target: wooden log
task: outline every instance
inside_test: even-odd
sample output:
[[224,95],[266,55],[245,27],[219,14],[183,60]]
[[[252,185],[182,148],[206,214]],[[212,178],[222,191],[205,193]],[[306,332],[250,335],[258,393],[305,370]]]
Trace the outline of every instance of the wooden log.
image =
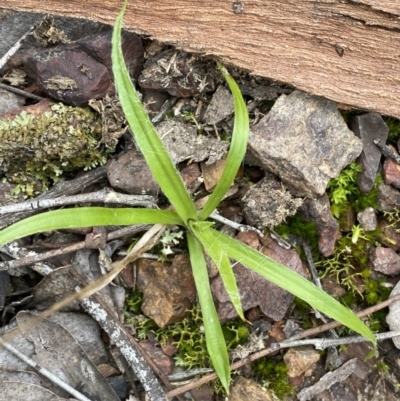
[[[244,0],[240,1],[224,0],[136,0],[130,2],[124,21],[126,28],[193,53],[211,56],[255,74],[292,85],[307,92],[322,96],[352,107],[374,111],[400,118],[400,49],[400,0],[322,0]],[[44,13],[89,19],[112,25],[121,6],[120,0],[87,1],[83,0],[3,0],[0,4],[0,9]]]

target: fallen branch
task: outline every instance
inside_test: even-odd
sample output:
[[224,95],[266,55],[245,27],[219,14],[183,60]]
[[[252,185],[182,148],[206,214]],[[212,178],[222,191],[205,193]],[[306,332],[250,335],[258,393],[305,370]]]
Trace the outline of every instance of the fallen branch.
[[[400,80],[397,45],[400,39],[398,20],[400,13],[400,2],[391,0],[325,1],[302,0],[274,0],[232,1],[218,0],[203,2],[188,0],[161,0],[149,3],[145,0],[131,1],[124,20],[125,28],[194,53],[210,55],[255,74],[294,86],[298,89],[333,100],[339,103],[398,117],[400,116]],[[64,0],[29,0],[3,0],[0,7],[8,12],[19,11],[50,14],[87,19],[113,25],[122,3],[118,0],[106,0],[99,2],[75,1],[73,7],[68,7]],[[23,21],[19,15],[18,26]],[[23,29],[29,30],[30,24]]]

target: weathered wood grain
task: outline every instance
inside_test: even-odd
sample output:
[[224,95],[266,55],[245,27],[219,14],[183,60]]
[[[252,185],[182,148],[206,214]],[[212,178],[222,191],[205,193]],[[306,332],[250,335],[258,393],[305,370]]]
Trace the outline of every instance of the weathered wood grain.
[[[362,0],[358,1],[330,0],[242,0],[243,13],[233,12],[233,0],[135,0],[130,3],[125,19],[126,28],[192,52],[214,57],[259,75],[290,84],[302,90],[328,98],[340,103],[389,115],[400,117],[400,0]],[[2,0],[0,8],[21,11],[46,12],[57,15],[84,18],[112,25],[122,3],[118,0],[105,0],[94,2],[79,0]]]

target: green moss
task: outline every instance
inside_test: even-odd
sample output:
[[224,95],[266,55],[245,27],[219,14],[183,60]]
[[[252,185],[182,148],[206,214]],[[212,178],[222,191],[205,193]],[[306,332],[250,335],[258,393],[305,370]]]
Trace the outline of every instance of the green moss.
[[351,207],[357,212],[361,211],[368,207],[377,208],[378,190],[378,185],[384,181],[380,175],[377,176],[373,187],[369,194],[364,194],[359,188],[357,184],[357,175],[361,172],[361,168],[357,163],[353,162],[343,170],[337,178],[330,180],[327,187],[327,193],[331,203],[331,213],[337,218],[339,218],[346,213],[349,207]]
[[280,361],[276,361],[270,358],[262,358],[254,363],[253,374],[255,375],[256,379],[262,382],[264,387],[271,390],[281,399],[290,395],[294,394],[294,389],[293,385],[289,382],[287,374],[288,370],[284,362]]
[[75,171],[82,168],[86,170],[106,162],[106,158],[97,147],[101,138],[101,124],[99,116],[87,108],[80,108],[68,106],[61,104],[53,104],[45,111],[39,115],[28,114],[24,111],[12,120],[6,119],[0,119],[0,161],[3,175],[11,182],[18,185],[16,192],[21,191],[30,196],[47,189],[48,185],[58,181],[61,175],[65,172]]

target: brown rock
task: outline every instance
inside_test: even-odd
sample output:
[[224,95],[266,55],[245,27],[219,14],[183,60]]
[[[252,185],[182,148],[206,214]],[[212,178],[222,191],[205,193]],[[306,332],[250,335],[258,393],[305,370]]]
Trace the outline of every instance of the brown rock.
[[109,181],[113,188],[122,190],[130,194],[134,194],[141,195],[145,194],[152,195],[157,195],[159,191],[159,188],[144,158],[136,149],[132,149],[117,160],[112,161],[107,168],[107,176]]
[[284,355],[283,359],[288,369],[288,377],[295,377],[299,376],[305,372],[309,369],[320,359],[320,355],[313,347],[309,346],[302,346],[300,347],[292,348]]
[[340,237],[339,223],[332,215],[330,211],[330,201],[326,193],[317,199],[307,199],[300,208],[299,212],[307,221],[314,221],[318,232],[318,244],[319,250],[323,256],[328,257],[333,254],[336,242]]
[[215,187],[219,181],[226,164],[226,158],[219,160],[214,163],[209,165],[203,161],[201,164],[201,169],[203,174],[204,182],[205,187],[208,192],[212,192]]
[[392,185],[397,188],[400,188],[400,165],[393,160],[391,159],[385,159],[382,172],[383,174],[385,184],[390,185]]
[[400,273],[400,257],[393,249],[381,247],[376,247],[371,250],[370,255],[370,264],[372,269],[383,274],[392,276],[396,275]]
[[184,182],[186,187],[190,193],[192,193],[196,191],[202,183],[202,180],[200,179],[201,175],[201,171],[199,166],[198,163],[193,163],[186,166],[180,170],[180,173]]
[[[112,29],[105,32],[87,37],[77,42],[84,51],[95,60],[106,66],[111,77],[113,76],[112,71],[111,49]],[[133,32],[123,31],[121,41],[124,58],[131,76],[137,79],[143,64],[144,58],[144,50],[141,38]]]
[[144,340],[139,342],[140,348],[144,350],[155,364],[165,376],[171,374],[174,368],[174,363],[172,358],[163,353],[160,347],[155,344],[153,344],[148,340]]
[[369,193],[373,186],[380,163],[381,157],[381,153],[373,141],[378,138],[382,143],[386,143],[389,130],[386,124],[382,118],[378,113],[369,113],[353,117],[350,126],[352,130],[362,141],[363,145],[363,149],[357,161],[361,165],[362,171],[358,177],[358,183],[361,190],[365,193]]
[[273,401],[275,398],[269,391],[263,388],[260,384],[253,381],[254,380],[247,379],[243,377],[238,377],[234,382],[231,387],[231,392],[229,397],[229,401]]
[[337,299],[341,297],[346,294],[346,290],[340,285],[334,277],[330,277],[328,276],[321,279],[321,283],[323,290],[333,297]]
[[75,45],[63,45],[49,49],[39,50],[33,55],[27,58],[24,68],[32,78],[36,80],[41,90],[49,96],[64,103],[77,106],[83,106],[87,104],[90,99],[98,99],[104,97],[111,86],[111,77],[106,67],[87,54],[86,52]]
[[368,375],[374,367],[376,363],[378,358],[376,356],[370,359],[366,359],[367,355],[369,354],[373,347],[368,343],[353,343],[349,344],[344,352],[340,354],[340,358],[343,363],[349,361],[350,359],[357,358],[357,363],[356,368],[354,372],[355,375],[362,380],[366,379]]
[[142,259],[138,261],[138,287],[143,293],[143,299],[142,310],[145,315],[151,318],[162,328],[169,324],[177,322],[183,319],[186,314],[186,310],[191,308],[196,296],[196,292],[189,259],[186,255],[177,255],[171,264],[152,260]]

